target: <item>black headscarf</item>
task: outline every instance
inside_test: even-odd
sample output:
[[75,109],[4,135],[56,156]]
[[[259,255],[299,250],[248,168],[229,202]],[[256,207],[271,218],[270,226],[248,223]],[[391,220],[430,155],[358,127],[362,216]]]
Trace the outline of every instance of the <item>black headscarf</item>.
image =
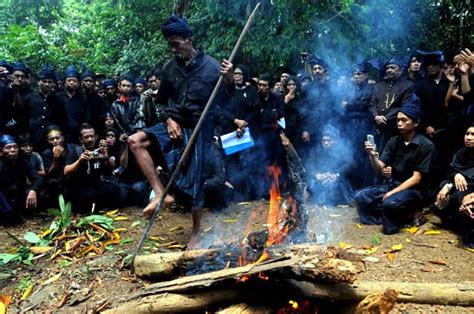
[[193,33],[186,19],[179,18],[179,17],[174,14],[170,16],[170,18],[162,25],[161,29],[164,37],[168,38],[172,36],[177,36],[185,38],[193,37]]

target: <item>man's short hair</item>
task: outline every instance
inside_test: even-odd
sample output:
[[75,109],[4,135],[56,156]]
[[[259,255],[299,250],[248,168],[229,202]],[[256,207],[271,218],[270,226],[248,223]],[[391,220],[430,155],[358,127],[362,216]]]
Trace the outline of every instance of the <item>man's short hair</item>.
[[82,131],[85,130],[93,129],[95,133],[95,129],[93,125],[88,123],[83,123],[79,128],[79,133],[81,137],[82,135]]
[[268,73],[264,73],[259,76],[259,80],[266,81],[268,81],[270,86],[274,85],[273,84],[273,80],[271,74]]
[[147,82],[151,77],[155,76],[156,78],[161,79],[162,73],[163,72],[159,69],[151,69],[153,70],[149,70],[145,75],[145,78]]

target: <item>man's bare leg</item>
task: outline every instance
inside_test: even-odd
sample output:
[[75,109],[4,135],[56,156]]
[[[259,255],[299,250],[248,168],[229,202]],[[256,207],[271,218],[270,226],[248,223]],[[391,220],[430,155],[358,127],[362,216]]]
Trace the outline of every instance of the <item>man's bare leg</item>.
[[191,250],[196,249],[199,241],[199,233],[201,224],[202,212],[202,208],[193,208],[192,213],[192,218],[193,222],[191,238],[190,239],[187,246],[187,250]]
[[[152,144],[146,133],[142,131],[140,131],[129,137],[128,142],[131,150],[134,154],[137,162],[144,175],[150,184],[155,194],[155,196],[144,209],[143,212],[146,217],[150,217],[156,208],[163,193],[164,189],[163,183],[161,181],[157,172],[152,158],[147,148]],[[175,202],[171,195],[167,195],[165,199],[165,204],[169,204]]]

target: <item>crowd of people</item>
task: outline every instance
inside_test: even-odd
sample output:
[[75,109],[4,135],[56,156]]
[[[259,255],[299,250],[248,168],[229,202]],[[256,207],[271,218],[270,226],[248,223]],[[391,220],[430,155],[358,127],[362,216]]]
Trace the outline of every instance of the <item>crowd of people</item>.
[[[174,58],[161,67],[147,71],[142,77],[128,73],[108,78],[85,68],[79,72],[73,65],[61,73],[47,65],[36,74],[21,61],[10,63],[0,60],[0,224],[20,223],[21,216],[33,209],[57,206],[59,194],[70,201],[75,212],[89,212],[95,208],[142,207],[146,216],[151,215],[190,137],[220,75],[224,80],[210,111],[165,203],[168,207],[175,202],[193,211],[192,244],[199,231],[201,210],[205,206],[221,208],[232,202],[268,197],[270,184],[266,166],[277,165],[282,171],[281,186],[288,181],[285,154],[280,135],[284,132],[293,145],[307,171],[308,201],[324,205],[355,204],[362,223],[381,224],[385,234],[397,233],[403,226],[424,224],[424,213],[428,207],[441,215],[446,223],[458,229],[467,245],[474,246],[474,70],[474,55],[467,48],[448,61],[441,51],[416,51],[408,59],[392,57],[382,62],[368,60],[357,62],[349,69],[342,69],[315,55],[303,53],[301,69],[285,69],[277,79],[267,72],[254,77],[253,73],[264,72],[225,60],[220,64],[195,44],[192,30],[186,20],[173,16],[161,27]],[[226,155],[219,137],[232,132],[240,139],[248,131],[255,145]]]

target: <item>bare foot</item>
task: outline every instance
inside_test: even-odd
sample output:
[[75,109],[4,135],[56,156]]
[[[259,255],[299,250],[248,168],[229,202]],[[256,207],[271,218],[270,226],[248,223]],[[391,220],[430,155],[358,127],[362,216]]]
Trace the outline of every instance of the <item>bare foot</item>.
[[158,204],[160,198],[155,196],[154,198],[150,200],[149,204],[144,208],[143,213],[143,214],[147,219],[151,217],[154,211]]
[[192,235],[190,240],[189,241],[187,245],[186,250],[194,250],[198,248],[199,238],[199,236],[197,235]]
[[[151,199],[149,204],[144,208],[143,213],[146,218],[150,218],[158,204],[161,197],[162,196],[156,196],[152,199]],[[167,208],[171,206],[171,205],[175,203],[174,197],[168,194],[164,199],[163,208]]]

